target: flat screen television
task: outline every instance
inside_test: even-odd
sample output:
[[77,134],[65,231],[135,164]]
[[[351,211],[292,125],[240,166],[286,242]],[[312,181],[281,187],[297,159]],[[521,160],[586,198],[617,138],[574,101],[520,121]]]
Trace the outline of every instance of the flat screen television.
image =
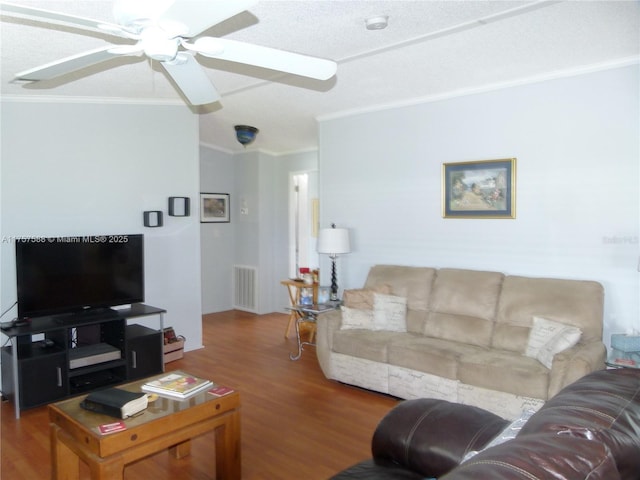
[[35,237],[16,240],[16,266],[18,318],[27,318],[68,313],[74,314],[92,309],[105,309],[114,306],[144,301],[144,237],[140,234],[72,237]]

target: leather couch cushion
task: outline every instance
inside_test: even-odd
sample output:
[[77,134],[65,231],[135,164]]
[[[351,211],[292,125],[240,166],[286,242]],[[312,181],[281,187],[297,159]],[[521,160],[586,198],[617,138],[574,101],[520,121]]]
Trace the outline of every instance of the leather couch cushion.
[[349,468],[330,478],[330,480],[425,480],[424,475],[409,470],[391,461],[385,460],[376,460],[370,459],[359,463]]
[[470,406],[433,399],[417,399],[403,402],[390,411],[382,420],[377,427],[372,440],[372,453],[376,462],[387,461],[400,465],[428,477],[439,477],[457,466],[468,452],[480,450],[501,431],[509,422],[485,410]]
[[545,404],[527,423],[520,432],[520,436],[543,432],[555,433],[565,431],[577,436],[599,439],[609,447],[621,473],[621,478],[638,480],[640,470],[640,370],[634,369],[598,370],[567,386]]
[[476,480],[480,479],[503,480],[521,480],[543,479],[566,480],[621,480],[609,448],[601,442],[567,435],[549,434],[535,434],[521,437],[483,451],[438,480]]
[[440,269],[437,273],[430,300],[427,322],[423,333],[430,337],[446,339],[479,346],[489,347],[493,330],[493,322],[504,276],[502,273],[452,269]]

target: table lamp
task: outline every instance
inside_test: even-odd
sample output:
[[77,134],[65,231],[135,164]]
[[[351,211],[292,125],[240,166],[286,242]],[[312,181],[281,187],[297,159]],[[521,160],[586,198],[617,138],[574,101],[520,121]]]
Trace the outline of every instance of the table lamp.
[[338,254],[350,253],[350,248],[349,233],[347,229],[341,228],[337,228],[333,223],[330,228],[320,230],[317,243],[317,252],[323,254],[328,254],[332,262],[331,277],[331,288],[330,301],[338,301],[338,291],[336,267],[336,261]]

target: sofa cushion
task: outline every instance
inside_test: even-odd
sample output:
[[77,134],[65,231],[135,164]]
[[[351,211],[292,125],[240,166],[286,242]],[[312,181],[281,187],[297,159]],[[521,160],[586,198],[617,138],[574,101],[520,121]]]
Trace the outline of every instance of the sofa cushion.
[[463,383],[501,392],[505,392],[520,396],[536,398],[546,400],[548,396],[549,378],[549,370],[536,360],[531,358],[514,353],[495,350],[482,350],[472,354],[461,356],[458,367],[458,379]]
[[464,355],[469,355],[481,351],[480,347],[412,334],[394,338],[388,346],[388,359],[390,364],[454,380],[458,379],[458,367],[459,359]]
[[496,321],[491,344],[493,348],[514,351],[525,354],[529,330],[532,326],[534,315],[580,328],[583,333],[581,342],[601,341],[604,297],[604,290],[599,282],[589,281],[523,277],[517,276],[508,276],[504,280],[496,316]]
[[530,357],[535,358],[548,368],[551,369],[554,355],[571,347],[577,344],[583,332],[579,328],[545,319],[540,317],[533,317],[533,324],[529,336],[525,355]]
[[429,311],[426,324],[423,333],[427,336],[466,343],[479,346],[490,346],[493,329],[493,322],[504,275],[501,273],[454,269],[440,269],[437,274],[434,284],[429,305]]
[[530,325],[525,325],[501,324],[495,323],[490,347],[523,355],[526,350],[531,329]]
[[388,359],[388,345],[391,340],[407,333],[402,333],[386,331],[376,331],[352,329],[353,330],[339,330],[334,332],[333,341],[333,350],[334,352],[383,363],[387,363]]
[[368,290],[381,285],[390,285],[392,294],[407,298],[407,327],[408,331],[419,333],[423,331],[426,320],[426,315],[433,282],[437,269],[425,267],[416,267],[389,265],[377,265],[370,268],[364,287]]
[[480,479],[503,480],[525,480],[542,479],[569,480],[621,480],[609,448],[601,442],[567,435],[547,434],[543,433],[524,436],[485,450],[439,479],[442,480],[475,480]]

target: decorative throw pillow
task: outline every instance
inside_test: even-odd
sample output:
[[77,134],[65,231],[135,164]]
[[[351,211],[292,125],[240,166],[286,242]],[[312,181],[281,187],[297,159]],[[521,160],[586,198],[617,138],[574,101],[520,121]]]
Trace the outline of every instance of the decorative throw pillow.
[[372,329],[373,311],[371,310],[358,309],[341,306],[342,316],[342,321],[340,329],[344,330],[351,329]]
[[373,310],[374,297],[374,293],[391,294],[391,286],[387,284],[380,285],[377,285],[369,289],[355,289],[345,290],[343,293],[343,305],[350,308]]
[[372,330],[380,330],[400,332],[407,332],[406,320],[407,300],[405,297],[375,293],[374,300]]
[[543,318],[534,316],[533,321],[533,326],[530,332],[525,355],[536,359],[550,370],[554,355],[571,347],[577,344],[583,332],[578,328]]

